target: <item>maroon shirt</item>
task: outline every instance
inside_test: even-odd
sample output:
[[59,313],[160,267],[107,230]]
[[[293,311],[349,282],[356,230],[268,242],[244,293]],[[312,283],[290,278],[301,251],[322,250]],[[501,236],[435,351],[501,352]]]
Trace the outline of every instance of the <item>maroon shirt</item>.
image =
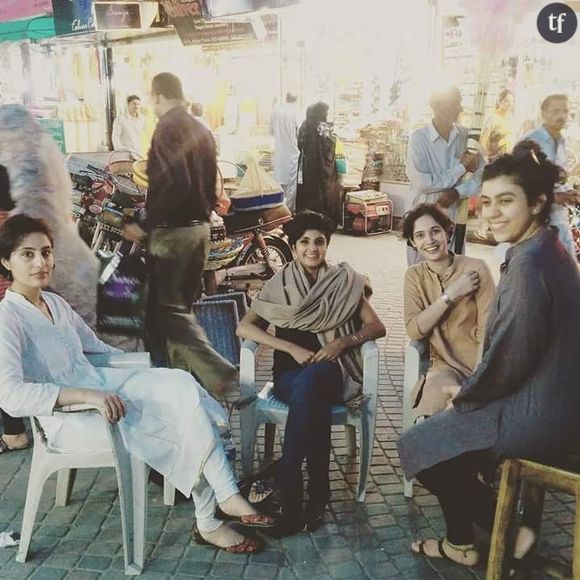
[[200,123],[190,116],[184,107],[176,106],[161,117],[154,133],[148,157],[147,171],[149,184],[146,205],[147,213],[144,228],[148,231],[161,225],[169,227],[185,227],[193,220],[208,222],[210,213],[217,203],[216,188],[217,161],[215,144],[211,132]]

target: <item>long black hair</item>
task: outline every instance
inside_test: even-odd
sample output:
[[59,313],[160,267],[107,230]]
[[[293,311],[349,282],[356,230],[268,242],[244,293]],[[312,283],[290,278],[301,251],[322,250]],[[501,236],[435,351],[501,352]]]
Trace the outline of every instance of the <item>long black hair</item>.
[[[12,254],[18,247],[26,236],[35,233],[40,233],[46,235],[53,244],[53,236],[47,224],[42,220],[33,218],[24,214],[18,214],[7,219],[0,229],[0,260],[5,259],[9,259]],[[6,279],[11,280],[11,272],[5,268],[0,261],[0,275]]]

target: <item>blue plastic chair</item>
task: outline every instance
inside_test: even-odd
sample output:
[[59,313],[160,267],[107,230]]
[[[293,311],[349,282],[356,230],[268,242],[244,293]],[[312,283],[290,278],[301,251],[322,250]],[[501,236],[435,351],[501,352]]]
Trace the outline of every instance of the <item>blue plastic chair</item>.
[[[360,444],[359,463],[359,475],[356,496],[358,502],[364,502],[366,487],[374,443],[378,389],[378,372],[379,356],[376,341],[368,341],[361,346],[363,361],[363,393],[366,397],[358,414],[352,413],[343,405],[337,405],[332,407],[332,425],[345,425],[347,432],[348,455],[356,454],[356,430],[359,431]],[[242,454],[242,469],[244,477],[250,476],[253,468],[257,430],[265,422],[267,431],[267,447],[273,445],[273,436],[276,425],[284,426],[288,415],[288,406],[270,394],[271,383],[268,383],[254,402],[248,405],[240,411]],[[256,395],[256,353],[258,346],[255,342],[246,340],[242,343],[240,373],[240,382],[241,398],[246,399]]]

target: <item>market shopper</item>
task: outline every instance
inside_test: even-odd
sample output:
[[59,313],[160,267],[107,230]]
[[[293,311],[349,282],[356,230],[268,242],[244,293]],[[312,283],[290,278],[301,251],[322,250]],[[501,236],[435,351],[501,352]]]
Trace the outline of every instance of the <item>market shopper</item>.
[[142,158],[144,147],[144,137],[146,130],[146,118],[141,112],[141,103],[140,98],[136,95],[131,95],[127,97],[127,106],[125,111],[117,116],[113,122],[112,135],[113,150],[129,151],[136,158]]
[[[345,401],[347,406],[354,404],[361,392],[362,370],[359,347],[363,342],[384,336],[386,330],[366,298],[370,290],[365,277],[357,273],[346,263],[331,265],[326,262],[326,254],[334,226],[327,217],[315,212],[305,211],[298,213],[293,221],[285,226],[296,259],[287,264],[267,283],[238,327],[238,336],[274,348],[273,395],[290,407],[286,424],[282,457],[277,466],[275,478],[282,500],[283,520],[278,535],[293,534],[304,527],[311,531],[320,523],[330,496],[329,467],[332,405]],[[305,457],[309,476],[309,500],[304,513],[301,468]],[[269,324],[275,326],[275,337],[266,331]]]
[[285,196],[285,203],[291,211],[296,211],[296,199],[299,151],[298,146],[298,131],[301,121],[297,103],[297,96],[291,92],[287,92],[285,104],[276,107],[271,116],[270,124],[275,143],[274,180],[283,187]]
[[300,127],[298,135],[298,146],[300,153],[298,163],[298,181],[296,199],[296,211],[307,209],[321,213],[329,217],[337,224],[340,216],[339,185],[338,176],[335,159],[336,136],[332,124],[327,121],[329,106],[323,102],[318,102],[308,107],[305,120]]
[[[457,210],[461,202],[477,195],[481,184],[481,174],[484,162],[482,156],[477,153],[467,151],[468,133],[467,128],[457,123],[459,116],[463,109],[461,93],[456,87],[433,92],[430,98],[430,105],[434,116],[430,123],[417,129],[410,134],[408,148],[406,172],[410,182],[410,188],[414,206],[423,203],[439,205],[451,219],[455,220]],[[455,229],[453,247],[455,254],[464,253],[464,245],[466,226],[463,222]],[[413,264],[420,260],[413,248],[408,248],[408,263]]]
[[[569,101],[566,94],[553,94],[546,97],[541,104],[542,125],[527,135],[526,139],[536,142],[549,160],[561,167],[565,176],[568,164],[566,142],[562,132],[566,125],[569,115]],[[572,256],[576,258],[576,250],[570,227],[569,213],[566,204],[576,204],[580,199],[577,191],[572,190],[564,184],[559,184],[556,189],[554,203],[550,216],[550,224],[558,228],[560,240]]]
[[[553,464],[579,450],[580,428],[577,415],[580,402],[577,375],[580,346],[578,339],[580,324],[580,276],[576,265],[560,242],[556,233],[547,224],[559,171],[532,141],[525,141],[515,147],[513,154],[498,158],[484,169],[481,198],[483,218],[488,221],[496,239],[511,244],[502,268],[496,299],[489,313],[482,362],[460,388],[450,389],[450,408],[405,431],[399,442],[399,451],[406,478],[415,477],[439,499],[448,530],[444,540],[428,539],[412,543],[412,551],[431,558],[447,558],[467,566],[475,565],[482,557],[474,544],[474,524],[488,530],[492,528],[496,500],[493,490],[478,479],[478,473],[489,460],[497,461],[503,458],[520,457]],[[522,526],[516,537],[515,557],[521,560],[535,543],[537,531]]]
[[149,151],[147,169],[149,184],[146,205],[146,219],[140,224],[127,224],[124,229],[125,237],[133,241],[142,241],[147,244],[149,277],[149,290],[146,320],[147,343],[156,364],[180,368],[193,374],[206,390],[217,396],[233,382],[237,375],[235,368],[212,348],[192,312],[193,302],[199,297],[204,266],[208,252],[210,231],[209,216],[216,203],[216,176],[217,166],[215,144],[210,131],[193,119],[186,109],[180,79],[171,73],[159,73],[152,80],[152,97],[154,110],[159,119]]
[[498,95],[494,110],[484,121],[482,129],[480,142],[482,147],[483,152],[488,162],[492,161],[499,156],[510,153],[515,143],[515,121],[513,112],[514,104],[514,93],[508,89],[502,89]]
[[16,417],[36,416],[42,426],[49,448],[62,451],[92,453],[110,449],[110,440],[103,420],[98,415],[81,413],[52,414],[56,407],[74,404],[95,405],[109,422],[117,423],[124,443],[130,453],[162,474],[181,492],[194,500],[196,520],[194,538],[198,543],[214,545],[232,553],[253,553],[263,548],[263,542],[243,535],[231,528],[215,515],[218,502],[225,519],[233,519],[244,525],[258,527],[273,526],[273,518],[258,513],[240,494],[220,440],[216,425],[228,422],[224,410],[187,372],[170,369],[118,369],[93,367],[84,354],[121,352],[100,341],[63,298],[46,290],[59,257],[54,254],[50,232],[43,222],[22,214],[8,219],[0,232],[0,274],[11,278],[11,285],[0,307],[0,405]]
[[413,340],[426,340],[429,344],[429,368],[426,375],[421,376],[413,391],[413,407],[416,418],[432,415],[446,408],[448,396],[442,389],[452,386],[459,386],[474,370],[480,357],[485,325],[489,309],[495,295],[495,287],[490,273],[484,261],[464,256],[457,256],[448,250],[448,242],[452,234],[453,224],[449,217],[434,205],[421,204],[406,214],[403,226],[403,236],[424,260],[406,270],[404,288],[404,317],[408,336]]

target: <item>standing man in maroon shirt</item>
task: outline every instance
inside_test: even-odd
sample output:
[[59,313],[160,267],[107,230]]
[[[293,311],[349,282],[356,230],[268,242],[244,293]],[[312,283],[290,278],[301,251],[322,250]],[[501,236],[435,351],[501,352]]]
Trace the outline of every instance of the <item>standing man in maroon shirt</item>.
[[149,184],[146,206],[146,219],[140,224],[125,225],[124,233],[127,240],[147,242],[150,283],[146,322],[147,342],[155,363],[185,370],[193,374],[207,391],[220,395],[236,377],[236,370],[211,347],[192,313],[192,304],[200,295],[203,270],[209,248],[210,232],[209,215],[216,203],[216,154],[215,143],[209,130],[190,116],[186,109],[180,79],[171,73],[159,73],[152,80],[152,99],[154,111],[159,119],[152,141],[148,157],[147,169]]

